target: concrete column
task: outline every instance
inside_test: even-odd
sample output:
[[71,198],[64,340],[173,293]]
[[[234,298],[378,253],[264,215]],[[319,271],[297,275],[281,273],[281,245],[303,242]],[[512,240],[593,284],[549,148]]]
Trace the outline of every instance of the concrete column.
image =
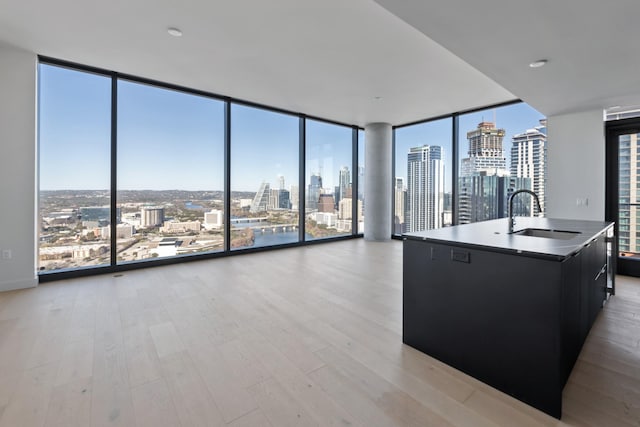
[[392,182],[392,126],[387,123],[372,123],[365,126],[365,161],[364,192],[365,205],[364,236],[365,240],[376,241],[390,240],[392,232],[391,224]]

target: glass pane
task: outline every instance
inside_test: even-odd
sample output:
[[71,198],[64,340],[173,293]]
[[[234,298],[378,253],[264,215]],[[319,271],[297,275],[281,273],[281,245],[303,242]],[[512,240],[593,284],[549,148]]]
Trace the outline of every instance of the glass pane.
[[40,226],[39,243],[39,271],[81,268],[87,266],[109,265],[110,261],[110,243],[109,236],[111,213],[110,176],[111,80],[107,77],[45,64],[39,64],[39,213]]
[[231,123],[231,249],[267,246],[289,243],[298,241],[299,233],[298,201],[299,195],[299,121],[297,117],[234,104],[232,108]]
[[306,120],[306,207],[305,230],[307,239],[311,240],[351,234],[352,228],[352,191],[351,182],[352,148],[352,128],[311,120]]
[[448,118],[395,129],[395,154],[394,209],[394,234],[400,234],[438,228],[451,225],[452,219],[451,195],[452,189],[451,177],[452,159],[451,151],[452,131],[452,119]]
[[364,215],[365,211],[364,192],[365,151],[366,147],[365,140],[365,132],[359,129],[358,134],[358,233],[364,233]]
[[[540,113],[524,103],[522,103],[466,114],[459,117],[459,128],[458,147],[460,155],[458,187],[458,219],[461,224],[507,217],[507,201],[510,194],[519,189],[530,189],[538,195],[542,211],[537,213],[531,196],[524,194],[518,195],[514,203],[514,213],[518,216],[544,216],[546,201],[545,195],[547,162],[546,138],[546,121]],[[505,148],[505,141],[511,144]]]
[[640,210],[637,209],[640,204],[638,193],[640,190],[640,162],[635,154],[639,146],[640,134],[630,134],[620,135],[618,140],[619,146],[619,185],[618,230],[618,247],[620,256],[629,257],[640,257]]
[[205,252],[223,251],[224,227],[224,102],[182,92],[121,80],[118,84],[118,191],[117,198],[121,217],[117,229],[118,263]]

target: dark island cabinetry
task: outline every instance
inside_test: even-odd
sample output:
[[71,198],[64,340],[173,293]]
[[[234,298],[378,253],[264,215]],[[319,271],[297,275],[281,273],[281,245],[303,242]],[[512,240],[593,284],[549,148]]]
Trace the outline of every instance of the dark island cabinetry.
[[[519,236],[502,236],[484,245],[474,243],[474,231],[487,232],[486,237],[502,234],[501,222],[491,221],[494,227],[481,230],[473,224],[451,228],[448,233],[438,230],[406,235],[404,240],[403,299],[403,342],[440,360],[557,418],[561,416],[562,391],[586,337],[607,295],[607,279],[612,273],[607,265],[607,235],[612,233],[611,224],[584,222],[561,223],[562,229],[576,230],[576,239],[547,243],[555,247],[543,251],[538,247],[533,251],[523,250],[529,240],[542,238]],[[531,246],[541,244],[534,240]]]

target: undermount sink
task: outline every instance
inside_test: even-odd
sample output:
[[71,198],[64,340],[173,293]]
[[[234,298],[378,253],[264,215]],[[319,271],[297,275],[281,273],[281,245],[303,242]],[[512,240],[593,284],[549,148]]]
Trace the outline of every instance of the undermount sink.
[[564,240],[568,240],[572,239],[581,233],[580,232],[572,231],[557,230],[547,229],[527,228],[511,233],[515,235],[535,237]]

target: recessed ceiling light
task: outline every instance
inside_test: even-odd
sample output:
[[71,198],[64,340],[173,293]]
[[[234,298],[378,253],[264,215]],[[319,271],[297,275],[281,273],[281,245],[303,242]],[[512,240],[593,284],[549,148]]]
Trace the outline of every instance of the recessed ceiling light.
[[529,67],[534,68],[538,68],[542,67],[547,64],[548,60],[546,59],[541,59],[530,63],[529,66]]
[[183,33],[182,32],[180,29],[173,27],[171,27],[167,29],[168,34],[175,37],[181,37]]

